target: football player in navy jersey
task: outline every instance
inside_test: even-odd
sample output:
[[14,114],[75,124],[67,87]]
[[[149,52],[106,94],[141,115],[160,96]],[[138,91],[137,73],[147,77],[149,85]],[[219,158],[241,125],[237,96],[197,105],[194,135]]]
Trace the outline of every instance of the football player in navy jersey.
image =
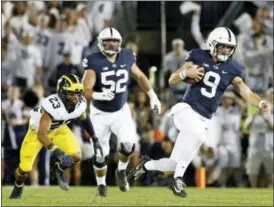
[[118,168],[116,171],[116,177],[121,191],[125,192],[129,190],[129,186],[126,175],[126,170],[129,160],[130,155],[134,152],[136,136],[136,131],[127,101],[128,97],[128,86],[131,76],[136,79],[141,88],[146,92],[150,99],[151,108],[159,113],[161,110],[161,104],[156,94],[152,88],[147,78],[135,63],[136,59],[132,51],[127,49],[121,48],[122,38],[119,32],[113,28],[106,28],[100,32],[98,39],[98,45],[100,52],[94,53],[86,57],[82,62],[85,72],[83,77],[84,91],[85,96],[88,102],[88,109],[91,119],[94,124],[94,128],[95,132],[99,138],[100,143],[103,149],[104,158],[94,157],[94,166],[98,188],[98,194],[101,196],[107,196],[106,178],[107,162],[107,157],[109,153],[109,138],[112,131],[118,138],[120,156],[119,157]]
[[142,158],[138,166],[130,171],[128,179],[133,180],[138,178],[142,174],[149,170],[170,171],[174,171],[174,177],[171,181],[169,186],[175,195],[183,197],[187,195],[184,189],[185,185],[182,179],[186,169],[203,142],[207,132],[207,124],[212,115],[216,110],[221,100],[223,94],[227,87],[231,84],[235,87],[236,91],[249,103],[253,104],[261,108],[265,116],[270,115],[270,105],[256,94],[250,90],[243,80],[244,67],[236,61],[231,58],[237,46],[235,36],[230,29],[224,27],[220,27],[213,30],[209,35],[206,43],[209,50],[193,49],[190,52],[183,67],[174,72],[171,76],[169,80],[170,85],[175,85],[181,83],[181,81],[189,82],[189,78],[194,83],[189,86],[181,102],[173,106],[171,110],[174,120],[175,125],[179,131],[173,151],[170,158],[165,158],[158,160],[151,160],[146,155]]

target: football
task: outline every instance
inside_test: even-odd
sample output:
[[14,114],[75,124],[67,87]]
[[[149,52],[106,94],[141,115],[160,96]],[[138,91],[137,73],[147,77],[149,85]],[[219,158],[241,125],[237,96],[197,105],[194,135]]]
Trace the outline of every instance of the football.
[[[190,84],[195,84],[198,82],[196,80],[188,77],[184,80],[185,83]],[[198,66],[197,69],[202,68],[203,68],[203,72],[204,72],[204,68],[200,66]],[[202,80],[202,79],[201,78],[201,80]]]

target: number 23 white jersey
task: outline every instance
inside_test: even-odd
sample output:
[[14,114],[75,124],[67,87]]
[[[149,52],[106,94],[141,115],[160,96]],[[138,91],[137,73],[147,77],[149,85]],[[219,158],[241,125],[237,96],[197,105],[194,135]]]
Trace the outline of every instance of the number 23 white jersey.
[[30,127],[34,129],[36,131],[38,131],[41,116],[43,112],[44,111],[45,111],[51,115],[52,119],[52,123],[50,128],[50,132],[58,128],[62,125],[67,124],[73,120],[79,117],[85,112],[86,108],[86,102],[84,98],[80,99],[73,112],[69,113],[67,111],[62,101],[57,94],[53,94],[42,100],[42,102],[39,107],[30,111]]

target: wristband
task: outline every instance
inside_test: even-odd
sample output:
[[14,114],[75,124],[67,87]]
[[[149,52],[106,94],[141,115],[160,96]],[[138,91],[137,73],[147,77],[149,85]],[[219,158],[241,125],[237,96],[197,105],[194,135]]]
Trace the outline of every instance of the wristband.
[[261,110],[263,104],[267,102],[263,100],[261,100],[258,105]]
[[153,89],[150,89],[147,93],[147,94],[151,100],[153,97],[157,97],[157,96]]
[[179,76],[182,80],[186,79],[187,76],[185,70],[183,70],[179,72]]

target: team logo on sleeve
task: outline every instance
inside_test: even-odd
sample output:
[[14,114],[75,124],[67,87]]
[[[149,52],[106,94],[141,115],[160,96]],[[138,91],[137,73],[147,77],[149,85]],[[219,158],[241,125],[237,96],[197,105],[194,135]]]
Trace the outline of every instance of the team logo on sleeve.
[[88,62],[87,58],[86,58],[82,60],[82,65],[83,67],[87,67],[88,66]]
[[189,58],[190,54],[190,53],[191,52],[187,53],[185,60],[187,60]]
[[136,61],[137,60],[137,56],[136,53],[133,52],[134,60]]

